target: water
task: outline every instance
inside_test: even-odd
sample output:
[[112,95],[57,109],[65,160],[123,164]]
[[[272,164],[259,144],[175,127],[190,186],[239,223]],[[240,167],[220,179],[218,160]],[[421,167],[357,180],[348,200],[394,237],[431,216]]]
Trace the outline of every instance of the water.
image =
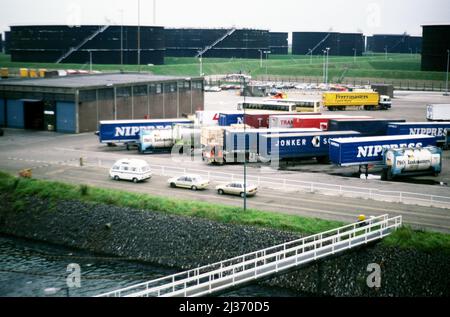
[[[92,296],[175,273],[175,271],[138,262],[128,261],[118,258],[109,258],[93,254],[52,245],[8,237],[0,236],[0,297],[62,297],[66,296],[79,297]],[[268,297],[272,296],[279,297],[301,296],[285,290],[251,285],[238,290],[234,290],[220,296],[239,297]],[[66,280],[68,275],[67,266],[73,263],[78,264],[81,269],[81,287],[67,289]]]

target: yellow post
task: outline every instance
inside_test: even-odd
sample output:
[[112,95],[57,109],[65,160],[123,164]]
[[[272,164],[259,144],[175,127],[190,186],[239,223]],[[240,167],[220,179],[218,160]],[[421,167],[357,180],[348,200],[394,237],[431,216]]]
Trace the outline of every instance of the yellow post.
[[36,69],[30,69],[29,72],[29,77],[32,78],[36,78],[38,77],[38,73]]
[[39,69],[39,77],[44,78],[45,76],[46,71],[47,73],[47,69]]

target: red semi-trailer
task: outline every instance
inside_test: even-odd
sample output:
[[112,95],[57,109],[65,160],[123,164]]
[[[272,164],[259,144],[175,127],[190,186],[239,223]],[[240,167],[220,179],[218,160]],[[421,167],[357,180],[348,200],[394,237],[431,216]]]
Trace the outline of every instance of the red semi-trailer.
[[296,118],[294,120],[293,128],[315,128],[320,129],[324,131],[328,130],[329,121],[337,119],[355,120],[368,119],[372,119],[372,117],[366,116],[354,116],[336,115],[332,116],[328,115],[323,115],[319,116],[304,116]]

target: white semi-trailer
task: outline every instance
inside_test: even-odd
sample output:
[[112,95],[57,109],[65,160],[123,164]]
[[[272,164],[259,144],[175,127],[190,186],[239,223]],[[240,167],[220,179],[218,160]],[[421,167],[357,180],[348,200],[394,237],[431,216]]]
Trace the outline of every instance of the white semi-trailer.
[[450,104],[431,104],[427,106],[427,120],[432,121],[450,121]]

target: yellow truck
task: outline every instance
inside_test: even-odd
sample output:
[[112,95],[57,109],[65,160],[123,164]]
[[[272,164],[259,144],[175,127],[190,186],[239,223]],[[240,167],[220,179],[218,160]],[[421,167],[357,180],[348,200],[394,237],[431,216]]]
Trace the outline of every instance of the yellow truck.
[[391,100],[389,96],[380,95],[376,92],[325,92],[323,95],[323,107],[327,107],[329,111],[344,110],[348,108],[358,108],[362,107],[366,110],[387,110],[391,108]]

